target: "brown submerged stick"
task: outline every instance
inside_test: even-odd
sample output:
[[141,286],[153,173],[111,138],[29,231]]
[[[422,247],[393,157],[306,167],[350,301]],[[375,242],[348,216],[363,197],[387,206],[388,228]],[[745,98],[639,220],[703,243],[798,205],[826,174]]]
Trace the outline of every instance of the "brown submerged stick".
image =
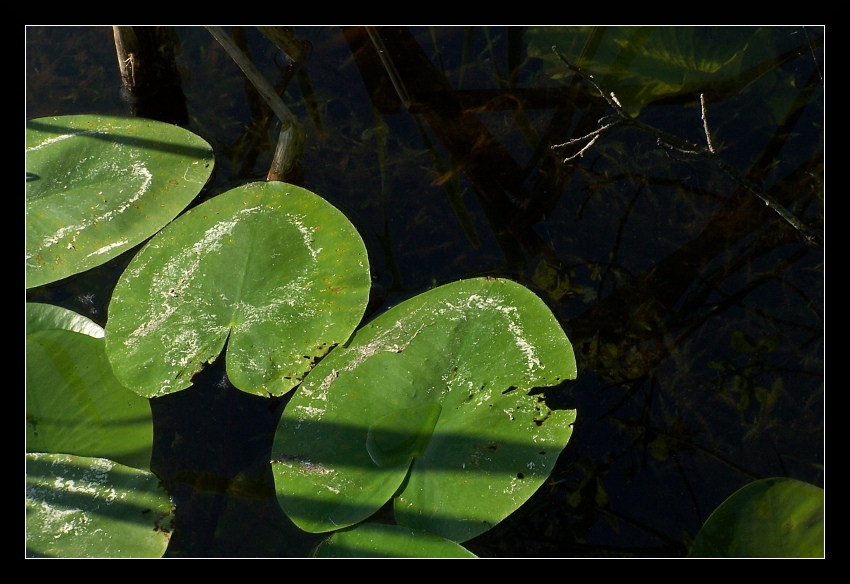
[[250,60],[225,32],[221,27],[204,26],[236,63],[251,82],[278,118],[282,125],[277,147],[269,174],[268,180],[282,180],[297,169],[303,148],[305,133],[294,116],[286,106],[278,94]]

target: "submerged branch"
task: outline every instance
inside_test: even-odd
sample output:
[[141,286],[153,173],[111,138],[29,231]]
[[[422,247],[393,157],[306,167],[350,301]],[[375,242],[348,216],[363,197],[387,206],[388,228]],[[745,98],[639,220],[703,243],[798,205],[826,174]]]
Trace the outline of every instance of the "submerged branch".
[[607,95],[591,75],[569,61],[553,47],[553,51],[568,68],[589,82],[603,97],[617,114],[599,119],[600,127],[584,136],[559,144],[553,145],[552,149],[561,148],[581,142],[589,142],[576,154],[565,158],[564,163],[581,155],[605,133],[614,127],[633,127],[655,136],[659,146],[710,160],[748,191],[755,195],[789,224],[804,235],[810,243],[823,244],[822,238],[774,198],[760,189],[755,184],[716,153],[713,146],[706,116],[703,96],[701,96],[703,126],[706,138],[707,146],[699,145],[639,121],[625,112],[613,91]]

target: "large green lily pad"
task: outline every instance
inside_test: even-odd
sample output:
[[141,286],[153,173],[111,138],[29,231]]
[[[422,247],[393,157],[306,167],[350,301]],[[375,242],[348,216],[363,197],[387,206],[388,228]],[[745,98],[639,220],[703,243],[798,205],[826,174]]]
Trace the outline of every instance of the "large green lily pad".
[[144,119],[108,116],[77,115],[33,119],[26,123],[26,287],[30,288],[56,281],[104,263],[145,240],[178,215],[202,189],[213,169],[214,156],[211,146],[200,137],[178,126]]
[[149,400],[132,392],[118,382],[105,355],[103,329],[91,320],[66,309],[46,304],[28,303],[26,308],[27,320],[26,343],[26,448],[28,452],[47,452],[106,458],[135,468],[149,469],[153,442],[153,423]]
[[279,396],[290,391],[331,347],[348,339],[364,314],[371,285],[366,248],[360,236],[342,212],[306,189],[280,182],[243,184],[190,210],[157,234],[132,260],[113,291],[106,330],[106,351],[117,377],[131,390],[150,398],[189,388],[192,376],[208,362],[215,360],[227,344],[226,372],[233,385],[249,394]]
[[74,456],[63,454],[27,453],[26,458],[26,550],[28,557],[94,558],[128,558],[161,557],[167,548],[172,524],[172,506],[157,477],[149,471],[127,467],[106,459]]
[[400,303],[359,330],[348,344],[338,347],[315,367],[292,397],[283,414],[274,439],[272,465],[278,501],[293,522],[307,532],[323,532],[344,528],[366,519],[394,497],[395,518],[398,524],[460,542],[485,532],[523,504],[545,480],[570,437],[576,411],[551,411],[539,395],[528,395],[533,388],[551,386],[576,377],[576,364],[572,347],[558,322],[540,298],[519,284],[506,280],[478,278],[447,284]]

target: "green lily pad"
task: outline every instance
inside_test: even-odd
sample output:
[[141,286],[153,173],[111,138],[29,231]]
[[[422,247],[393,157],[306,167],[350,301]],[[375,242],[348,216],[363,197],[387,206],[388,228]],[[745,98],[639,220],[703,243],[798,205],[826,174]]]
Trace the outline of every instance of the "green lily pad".
[[720,505],[709,517],[695,538],[689,553],[690,557],[811,558],[824,558],[824,490],[814,485],[794,479],[782,478],[770,478],[755,481],[741,488]]
[[26,287],[31,288],[62,279],[104,263],[145,240],[178,215],[202,189],[213,169],[214,157],[211,146],[200,137],[178,126],[137,118],[83,115],[31,119],[26,125]]
[[92,558],[154,558],[163,556],[169,543],[172,518],[172,506],[157,477],[149,471],[127,467],[106,459],[74,456],[62,454],[28,453],[26,457],[26,551],[28,557]]
[[401,526],[372,523],[364,523],[344,530],[337,531],[317,547],[314,557],[323,558],[476,558],[477,556],[457,543],[432,534]]
[[106,458],[135,468],[148,469],[150,465],[153,439],[153,423],[149,401],[132,392],[118,382],[105,355],[103,329],[88,319],[64,308],[43,304],[27,303],[26,366],[26,448],[28,452],[47,452]]
[[371,285],[366,248],[354,226],[337,208],[308,190],[281,182],[244,184],[191,209],[156,235],[132,260],[113,291],[106,330],[106,351],[117,377],[130,389],[146,397],[156,397],[190,387],[192,376],[217,357],[227,344],[226,371],[231,383],[244,392],[262,396],[280,396],[290,391],[331,347],[348,339],[364,314]]
[[[395,496],[395,518],[399,524],[461,542],[482,533],[512,513],[541,486],[570,437],[576,411],[548,409],[540,395],[528,395],[533,388],[551,386],[576,377],[576,364],[572,347],[558,322],[540,298],[519,284],[504,280],[480,278],[460,281],[436,288],[395,306],[360,329],[348,344],[336,348],[311,371],[285,408],[275,436],[272,465],[278,500],[285,513],[302,529],[309,532],[333,531],[363,521]],[[387,465],[372,449],[376,424],[397,436],[384,435],[379,442],[400,445],[398,462],[406,448],[410,464]],[[439,416],[426,443],[425,432],[435,414]],[[410,426],[399,422],[410,414]]]

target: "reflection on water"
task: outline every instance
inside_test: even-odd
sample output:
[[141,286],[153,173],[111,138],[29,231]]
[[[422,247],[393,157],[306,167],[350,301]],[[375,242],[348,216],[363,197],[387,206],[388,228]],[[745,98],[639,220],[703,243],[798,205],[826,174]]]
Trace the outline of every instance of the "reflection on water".
[[[371,309],[376,312],[437,284],[477,275],[496,275],[522,282],[547,302],[576,348],[579,378],[548,394],[549,405],[579,410],[574,434],[547,484],[515,515],[467,545],[481,556],[681,556],[709,513],[735,490],[756,478],[786,476],[823,486],[823,247],[765,204],[761,194],[780,204],[819,238],[823,232],[823,29],[815,27],[660,29],[630,28],[379,28],[298,27],[295,36],[309,48],[305,63],[295,71],[272,42],[252,28],[231,31],[307,131],[301,166],[304,187],[325,197],[348,215],[367,243],[375,287]],[[196,379],[196,388],[153,403],[157,432],[155,466],[177,503],[177,527],[168,556],[304,556],[318,539],[298,532],[276,505],[268,465],[272,436],[286,400],[261,400],[233,389],[217,362]],[[206,197],[248,181],[266,179],[280,125],[220,46],[202,27],[178,27],[182,88],[191,128],[216,148],[216,172]],[[110,27],[32,27],[27,29],[27,118],[80,113],[126,114]],[[130,255],[101,268],[32,292],[27,299],[58,304],[105,323],[109,293]],[[551,52],[552,45],[616,97],[625,114],[660,132],[705,148],[707,127],[719,162],[631,124],[598,131],[613,121],[617,108]]]

